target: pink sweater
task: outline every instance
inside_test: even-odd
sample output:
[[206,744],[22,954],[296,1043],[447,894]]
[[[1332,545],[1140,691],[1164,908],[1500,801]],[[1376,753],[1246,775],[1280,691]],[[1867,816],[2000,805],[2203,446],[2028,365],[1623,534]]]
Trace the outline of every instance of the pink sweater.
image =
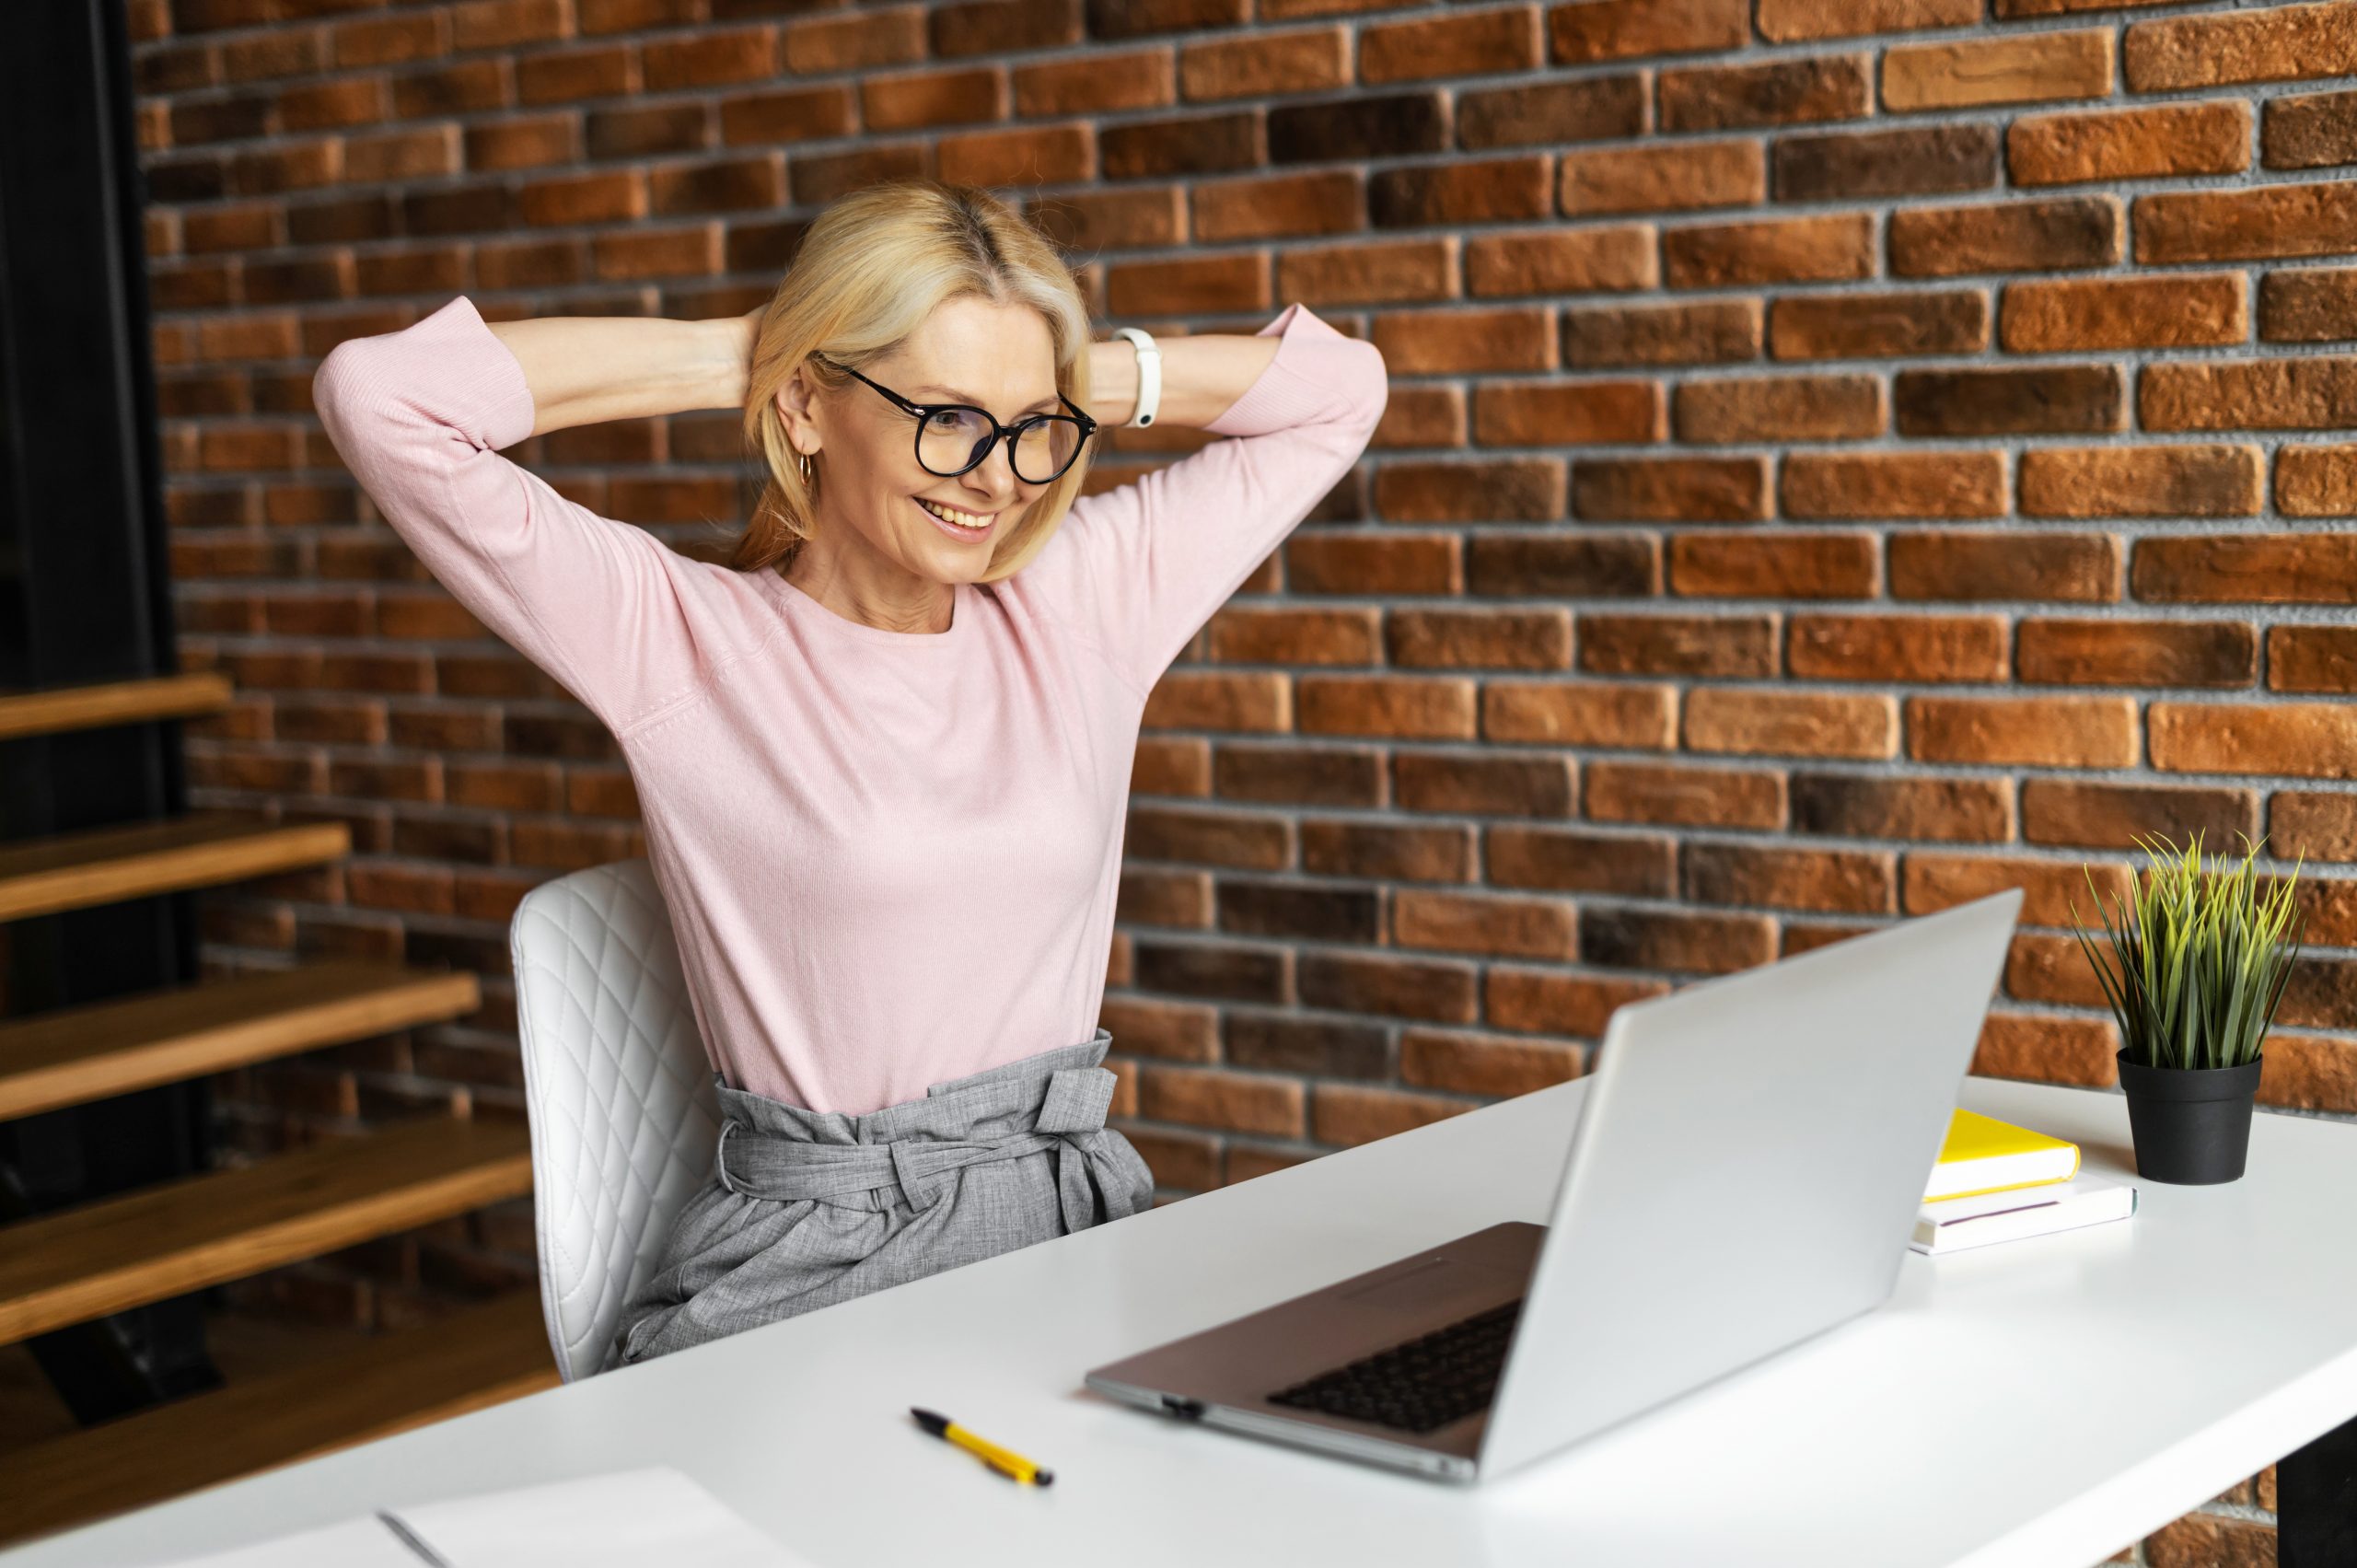
[[1104,990],[1134,745],[1147,692],[1197,631],[1359,459],[1387,401],[1384,360],[1296,302],[1259,331],[1283,337],[1273,363],[1208,430],[1229,437],[1120,487],[1083,497],[1026,570],[995,585],[958,585],[946,633],[904,634],[839,617],[771,571],[747,574],[683,558],[644,530],[593,514],[499,453],[530,435],[536,410],[519,364],[462,296],[403,331],[341,343],[319,366],[313,395],[327,434],[390,525],[463,607],[580,699],[617,736],[640,798],[651,866],[673,918],[697,1020],[712,1063],[732,1086],[813,1109],[855,1114],[924,1095],[927,1086],[1091,1037]]

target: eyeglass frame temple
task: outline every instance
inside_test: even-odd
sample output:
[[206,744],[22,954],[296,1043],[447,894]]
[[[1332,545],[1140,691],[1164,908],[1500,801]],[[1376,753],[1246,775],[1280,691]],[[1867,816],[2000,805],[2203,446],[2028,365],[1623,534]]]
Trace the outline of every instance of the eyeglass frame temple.
[[[959,477],[982,464],[1003,441],[1007,443],[1012,467],[1012,427],[1001,424],[988,410],[966,403],[918,403],[871,379],[854,367],[836,360],[816,349],[809,355],[851,375],[887,398],[904,412],[920,419],[915,439],[921,446],[923,420],[941,410],[972,410],[991,424],[994,435],[981,457],[954,474],[935,477]],[[1085,445],[1101,426],[1059,389],[1056,397],[1082,425],[1081,444]],[[1015,477],[1026,483],[1051,483],[1062,477],[1078,459],[1082,447],[1076,446],[1072,459],[1048,481],[1030,481],[1018,474]],[[1016,428],[1034,418],[1055,417],[1039,413],[1016,422]]]

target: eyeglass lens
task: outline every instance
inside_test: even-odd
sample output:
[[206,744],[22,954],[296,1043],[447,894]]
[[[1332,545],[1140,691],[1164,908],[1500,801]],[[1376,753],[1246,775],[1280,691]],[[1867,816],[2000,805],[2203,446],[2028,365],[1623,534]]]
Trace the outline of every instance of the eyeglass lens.
[[[942,477],[954,477],[977,465],[986,454],[985,446],[995,435],[989,422],[976,410],[941,408],[922,421],[917,449],[922,464]],[[1028,483],[1044,483],[1059,476],[1072,462],[1081,444],[1082,427],[1077,419],[1051,414],[1028,420],[1010,435],[1011,460],[1016,476]]]

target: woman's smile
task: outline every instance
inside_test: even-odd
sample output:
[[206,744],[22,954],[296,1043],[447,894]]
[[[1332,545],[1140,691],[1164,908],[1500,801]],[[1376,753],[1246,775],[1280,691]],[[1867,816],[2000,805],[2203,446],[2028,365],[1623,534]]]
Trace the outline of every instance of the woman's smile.
[[995,514],[986,517],[947,506],[925,498],[915,498],[919,506],[936,525],[952,537],[966,541],[978,540],[987,537],[995,521]]

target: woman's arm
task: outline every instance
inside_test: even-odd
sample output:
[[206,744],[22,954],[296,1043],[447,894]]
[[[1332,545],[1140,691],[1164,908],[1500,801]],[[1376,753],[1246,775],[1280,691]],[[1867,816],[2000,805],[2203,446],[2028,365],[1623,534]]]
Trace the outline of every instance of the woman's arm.
[[545,318],[487,324],[523,368],[536,412],[531,434],[615,420],[656,417],[690,411],[743,408],[755,318],[748,317],[689,320],[630,317]]
[[[1162,356],[1162,387],[1155,424],[1203,428],[1220,417],[1255,383],[1278,353],[1278,339],[1252,334],[1203,334],[1155,339]],[[1133,416],[1139,388],[1136,349],[1126,338],[1091,343],[1091,390],[1086,412],[1105,426],[1120,425]]]

